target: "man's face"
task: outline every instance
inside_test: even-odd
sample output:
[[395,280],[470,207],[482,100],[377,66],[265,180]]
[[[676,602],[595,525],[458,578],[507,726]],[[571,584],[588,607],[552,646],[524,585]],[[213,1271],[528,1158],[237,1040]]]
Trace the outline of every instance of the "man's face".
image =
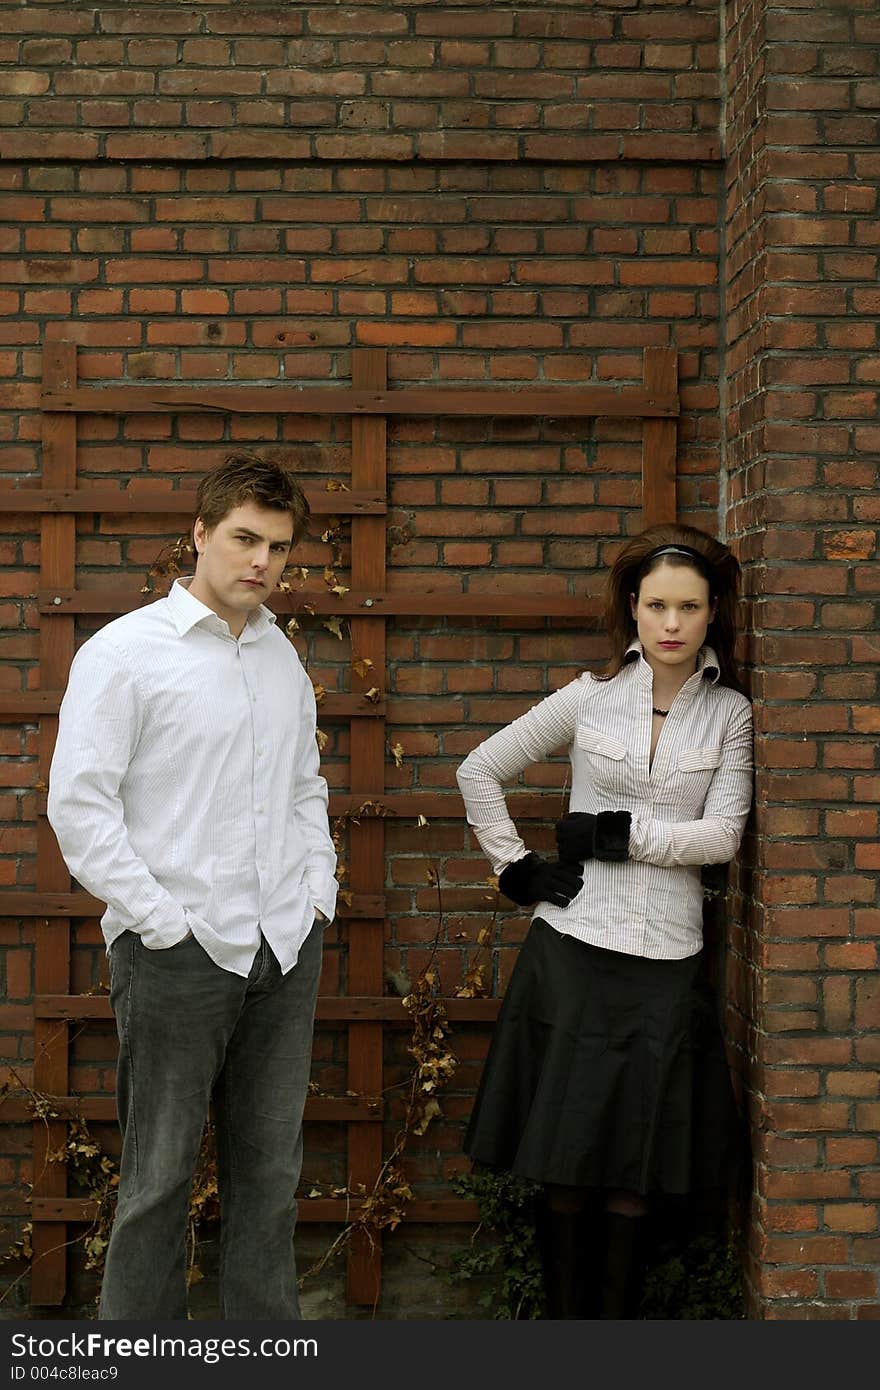
[[266,600],[276,587],[287,561],[292,542],[293,522],[288,512],[263,507],[250,500],[233,509],[209,531],[199,518],[193,532],[197,554],[196,573],[189,592],[226,621],[233,635],[238,636],[244,627],[248,614]]

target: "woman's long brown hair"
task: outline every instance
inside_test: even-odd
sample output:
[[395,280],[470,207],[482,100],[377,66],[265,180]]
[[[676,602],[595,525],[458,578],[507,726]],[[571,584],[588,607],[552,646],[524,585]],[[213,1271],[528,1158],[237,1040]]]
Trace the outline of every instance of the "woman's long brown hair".
[[[630,594],[638,594],[644,577],[662,563],[691,567],[708,580],[711,600],[717,600],[715,614],[707,629],[706,643],[714,649],[719,661],[721,683],[746,694],[735,662],[736,616],[740,579],[740,566],[732,552],[722,543],[696,528],[676,523],[666,523],[650,527],[625,545],[610,570],[606,586],[606,624],[613,654],[601,679],[610,679],[621,670],[627,648],[637,635],[637,626],[630,609]],[[689,547],[697,556],[667,554],[654,556],[653,552],[667,546]]]

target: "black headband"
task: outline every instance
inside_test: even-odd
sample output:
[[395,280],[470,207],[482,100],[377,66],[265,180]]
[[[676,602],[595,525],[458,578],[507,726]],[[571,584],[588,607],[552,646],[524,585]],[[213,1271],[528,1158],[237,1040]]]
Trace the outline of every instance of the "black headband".
[[714,587],[717,582],[714,569],[710,561],[696,549],[686,545],[669,544],[657,547],[646,555],[638,568],[637,574],[640,578],[646,574],[650,565],[658,558],[668,555],[680,555],[692,564],[710,585],[710,589]]
[[652,551],[645,557],[644,564],[666,554],[680,554],[697,562],[702,570],[710,569],[709,561],[697,550],[689,546],[671,544],[659,547]]

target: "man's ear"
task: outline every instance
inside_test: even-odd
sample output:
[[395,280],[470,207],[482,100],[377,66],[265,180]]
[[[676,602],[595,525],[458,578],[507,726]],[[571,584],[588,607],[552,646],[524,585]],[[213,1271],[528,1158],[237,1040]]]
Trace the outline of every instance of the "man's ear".
[[202,519],[199,517],[195,521],[193,529],[193,543],[197,555],[201,554],[207,533],[207,529]]

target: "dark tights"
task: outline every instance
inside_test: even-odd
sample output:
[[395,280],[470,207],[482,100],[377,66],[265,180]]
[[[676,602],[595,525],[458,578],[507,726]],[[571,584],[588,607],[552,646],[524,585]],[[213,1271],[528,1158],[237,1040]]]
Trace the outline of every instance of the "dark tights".
[[635,1193],[544,1184],[544,1198],[539,1207],[537,1228],[545,1291],[546,1315],[548,1319],[636,1319],[642,1291],[642,1252],[647,1200]]

